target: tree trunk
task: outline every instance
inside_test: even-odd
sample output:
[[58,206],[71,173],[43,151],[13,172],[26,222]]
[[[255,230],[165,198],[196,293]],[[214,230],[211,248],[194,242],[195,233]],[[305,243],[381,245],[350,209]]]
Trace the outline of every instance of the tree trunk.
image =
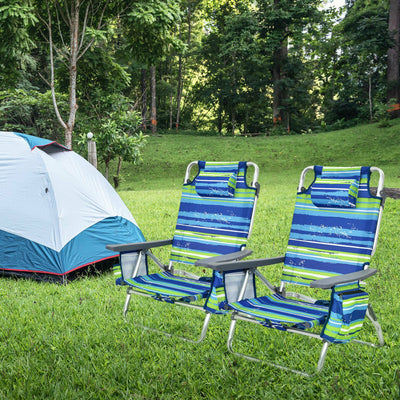
[[76,90],[77,76],[77,65],[79,46],[79,22],[80,0],[75,0],[71,7],[71,25],[70,29],[71,33],[70,46],[69,75],[69,114],[67,125],[65,129],[65,146],[72,149],[72,132],[74,128],[77,108]]
[[370,72],[369,75],[369,88],[368,92],[369,102],[370,120],[371,122],[373,119],[373,112],[372,95],[372,72]]
[[[176,115],[176,119],[175,126],[177,132],[179,130],[180,114],[181,101],[182,89],[182,69],[183,59],[182,54],[179,54],[178,63],[178,79],[177,96]],[[181,30],[182,26],[182,22],[181,21],[179,28],[179,39],[181,40],[182,35]]]
[[113,178],[114,182],[114,187],[116,190],[119,186],[120,180],[120,174],[122,163],[122,156],[119,156],[117,168],[116,174]]
[[247,134],[247,130],[249,115],[249,110],[247,105],[246,107],[245,118],[243,130],[243,134],[245,135]]
[[67,125],[64,121],[59,111],[57,102],[56,98],[55,87],[54,61],[53,48],[53,40],[52,23],[50,10],[47,4],[48,18],[48,23],[47,27],[48,27],[49,40],[50,60],[50,75],[51,73],[50,82],[50,87],[52,96],[52,100],[54,108],[57,118],[65,131],[67,129]]
[[177,98],[177,106],[176,121],[175,126],[177,131],[179,130],[180,114],[181,103],[182,89],[182,83],[183,85],[182,78],[182,63],[183,63],[182,59],[182,55],[180,53],[179,58],[178,78]]
[[[274,50],[273,59],[272,75],[273,83],[273,120],[274,126],[281,124],[286,125],[286,118],[282,110],[282,105],[283,101],[287,96],[286,91],[282,87],[281,82],[285,77],[284,70],[284,66],[288,55],[287,40],[286,36],[287,34],[287,27],[281,28],[280,26],[276,32],[276,34],[282,34],[281,43],[279,47]],[[280,0],[274,0],[274,10],[279,10],[280,6]]]
[[156,71],[155,66],[150,66],[150,71],[151,77],[150,81],[151,99],[151,131],[154,135],[155,134],[157,130],[157,126],[156,107]]
[[[387,98],[388,102],[392,99],[396,99],[396,102],[400,102],[400,88],[399,65],[399,61],[400,53],[399,49],[400,39],[399,33],[400,27],[400,4],[399,0],[390,0],[389,22],[388,29],[390,34],[393,34],[394,46],[388,50],[387,73],[387,84],[388,88],[387,93]],[[398,109],[395,116],[399,116],[400,111]]]
[[[175,124],[177,132],[179,129],[180,120],[181,104],[183,88],[184,74],[185,76],[184,69],[183,65],[184,61],[182,54],[180,54],[179,56],[178,79],[177,98],[177,102],[176,123]],[[191,37],[191,29],[192,31],[191,22],[191,16],[192,12],[189,6],[188,9],[188,33],[187,48],[190,49]],[[179,38],[181,39],[181,29],[179,34]]]
[[219,95],[218,104],[218,132],[221,136],[222,132],[222,101]]
[[232,136],[235,136],[236,120],[236,105],[234,105],[232,115],[231,121],[232,127]]
[[[233,98],[233,104],[231,120],[232,126],[232,136],[235,136],[236,120],[236,98]],[[234,97],[238,96],[237,95],[237,91],[236,72],[236,56],[234,52],[233,57],[233,80],[232,80],[234,91]]]
[[109,167],[110,159],[106,159],[108,160],[105,160],[105,177],[108,181],[109,175]]
[[71,149],[72,147],[72,133],[74,128],[77,108],[76,90],[77,78],[77,65],[79,49],[79,22],[80,0],[74,0],[71,6],[71,15],[69,28],[70,34],[69,67],[69,117],[67,122],[64,121],[60,114],[57,103],[55,91],[54,65],[53,46],[54,46],[52,24],[50,10],[48,7],[48,30],[49,36],[50,58],[51,79],[50,84],[52,95],[53,105],[58,119],[64,129],[65,139],[65,146]]
[[146,80],[146,69],[142,67],[141,72],[141,104],[142,102],[141,110],[142,128],[145,132],[147,128],[147,94],[146,85],[147,87]]
[[170,96],[170,108],[169,115],[170,113],[169,120],[169,129],[172,130],[173,122],[173,90],[172,85],[171,83]]
[[275,50],[273,58],[274,62],[273,63],[272,73],[273,89],[273,101],[272,105],[273,113],[273,122],[274,126],[281,122],[280,105],[280,91],[278,83],[280,79],[280,68],[278,62],[278,58],[279,50]]
[[288,51],[286,41],[285,41],[280,48],[276,49],[274,53],[273,60],[273,68],[272,72],[273,84],[273,119],[274,125],[283,124],[286,119],[284,114],[282,111],[282,101],[286,98],[286,94],[284,89],[282,89],[281,80],[284,79],[285,75],[283,71],[283,65],[287,57]]

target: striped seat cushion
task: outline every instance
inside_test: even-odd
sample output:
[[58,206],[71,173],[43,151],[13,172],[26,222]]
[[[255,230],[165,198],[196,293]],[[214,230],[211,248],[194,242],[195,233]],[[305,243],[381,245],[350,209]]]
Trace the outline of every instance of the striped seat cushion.
[[126,283],[140,292],[152,295],[157,299],[161,300],[178,301],[195,301],[207,297],[210,290],[210,284],[209,282],[177,276],[166,271],[159,273],[140,276],[135,278],[127,279]]
[[254,317],[267,326],[271,325],[280,324],[302,328],[309,328],[320,325],[324,323],[328,314],[329,307],[322,305],[309,303],[285,298],[278,294],[271,295],[229,303],[230,308]]

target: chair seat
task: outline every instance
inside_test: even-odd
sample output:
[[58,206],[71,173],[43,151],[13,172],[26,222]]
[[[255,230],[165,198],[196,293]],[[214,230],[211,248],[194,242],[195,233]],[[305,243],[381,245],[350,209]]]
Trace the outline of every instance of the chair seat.
[[208,296],[210,289],[210,282],[177,276],[166,271],[160,273],[140,276],[138,277],[125,280],[125,282],[136,290],[154,296],[156,299],[169,301],[194,301],[199,300]]
[[309,328],[320,325],[324,323],[329,311],[329,307],[324,305],[309,303],[303,301],[288,299],[278,294],[274,294],[257,298],[247,299],[237,302],[229,303],[230,308],[254,317],[262,322],[283,324],[303,328]]

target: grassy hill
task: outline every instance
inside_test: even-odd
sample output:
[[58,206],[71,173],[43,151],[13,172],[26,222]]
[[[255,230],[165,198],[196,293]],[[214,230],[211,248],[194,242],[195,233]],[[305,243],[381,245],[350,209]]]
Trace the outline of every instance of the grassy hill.
[[259,165],[261,172],[261,181],[269,182],[284,181],[295,172],[299,171],[309,165],[374,165],[381,168],[385,171],[388,186],[400,187],[400,123],[397,119],[391,128],[379,128],[376,124],[360,126],[340,131],[316,134],[272,137],[188,136],[174,135],[152,136],[148,137],[148,143],[144,151],[142,163],[135,167],[127,166],[123,169],[124,182],[121,187],[122,190],[127,189],[141,190],[152,189],[157,185],[165,188],[181,184],[182,177],[188,162],[195,160],[251,160]]

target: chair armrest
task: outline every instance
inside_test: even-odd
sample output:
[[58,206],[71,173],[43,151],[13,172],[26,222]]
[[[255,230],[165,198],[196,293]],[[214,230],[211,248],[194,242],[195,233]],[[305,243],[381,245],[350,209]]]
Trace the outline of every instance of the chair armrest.
[[240,251],[223,255],[202,259],[195,262],[195,266],[201,266],[211,268],[212,265],[216,265],[222,263],[233,262],[231,261],[241,260],[246,257],[252,254],[253,250],[246,249],[241,251]]
[[347,274],[335,276],[314,281],[310,283],[310,287],[314,288],[329,289],[337,285],[366,279],[372,275],[376,274],[377,270],[370,268],[369,269]]
[[254,269],[258,267],[263,266],[271,265],[283,262],[285,257],[283,256],[281,257],[277,257],[261,259],[247,260],[238,261],[232,262],[208,263],[207,259],[196,262],[196,265],[203,266],[214,270],[223,272],[230,271],[241,270]]
[[146,250],[157,247],[160,247],[172,244],[173,239],[166,239],[168,240],[163,240],[144,242],[121,244],[108,245],[105,247],[109,250],[116,252],[126,252],[135,251]]

